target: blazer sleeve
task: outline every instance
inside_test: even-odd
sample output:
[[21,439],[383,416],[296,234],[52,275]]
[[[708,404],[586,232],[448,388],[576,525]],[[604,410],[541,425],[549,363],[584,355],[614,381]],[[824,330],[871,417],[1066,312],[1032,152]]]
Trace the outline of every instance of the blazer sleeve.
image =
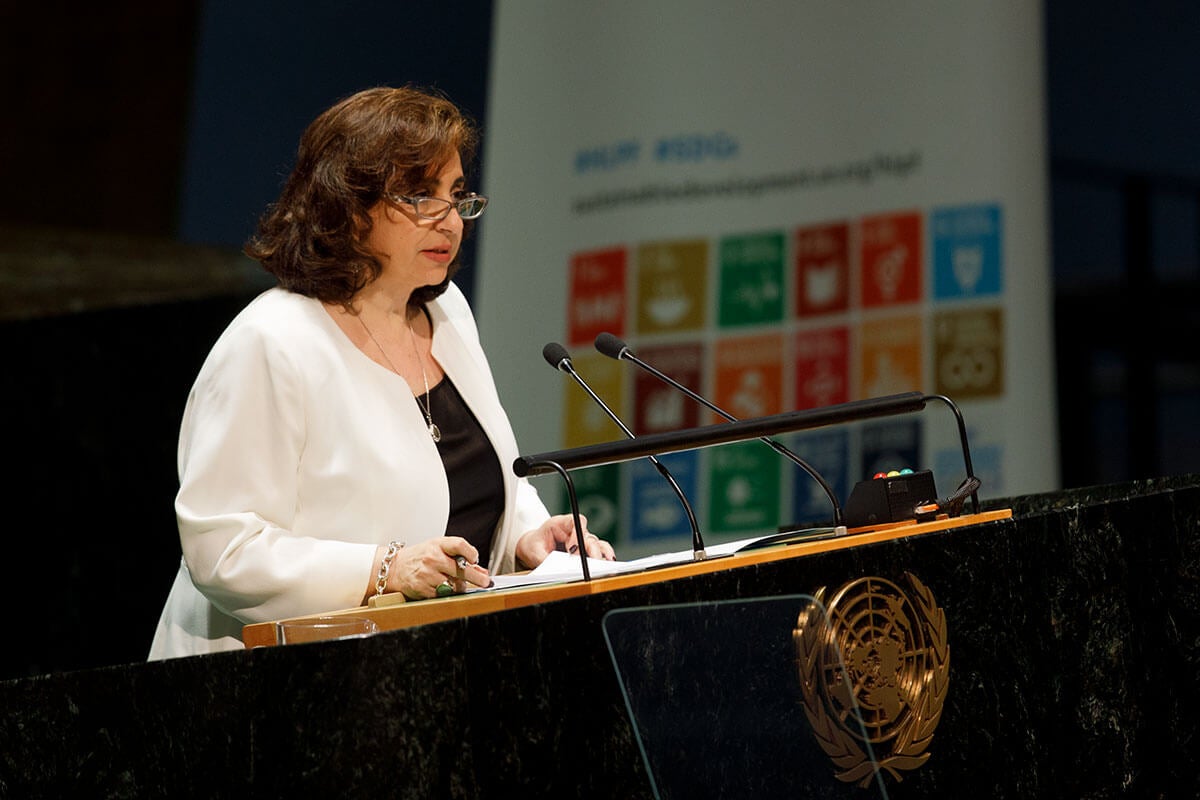
[[200,372],[188,400],[181,429],[178,459],[180,482],[176,508],[183,554],[194,584],[219,610],[250,623],[360,605],[368,581],[375,545],[293,535],[290,529],[296,514],[297,466],[306,441],[304,371],[270,335],[251,325],[234,325],[217,342]]

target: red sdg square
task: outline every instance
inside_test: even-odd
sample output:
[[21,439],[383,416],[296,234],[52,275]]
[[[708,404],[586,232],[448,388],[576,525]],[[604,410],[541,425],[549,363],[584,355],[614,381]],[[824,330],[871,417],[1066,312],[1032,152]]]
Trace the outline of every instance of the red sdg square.
[[864,218],[862,224],[861,265],[861,303],[863,307],[889,306],[917,301],[921,298],[923,256],[922,251],[921,218],[919,212],[904,212]]
[[625,335],[625,281],[627,257],[624,247],[575,254],[571,260],[570,285],[568,303],[568,338],[571,346],[590,345],[599,333],[607,331],[619,337]]
[[843,325],[826,329],[798,332],[794,338],[795,364],[795,408],[800,409],[818,408],[845,402],[850,399],[849,363],[850,353],[849,329]]
[[[640,435],[679,430],[701,425],[700,405],[644,370],[635,370],[635,409],[634,430]],[[686,386],[700,389],[703,385],[703,345],[696,343],[683,343],[636,348],[639,356],[665,374]]]
[[848,307],[850,266],[849,225],[845,222],[801,228],[796,231],[796,265],[798,278],[796,282],[796,308],[799,317],[811,316],[845,311]]

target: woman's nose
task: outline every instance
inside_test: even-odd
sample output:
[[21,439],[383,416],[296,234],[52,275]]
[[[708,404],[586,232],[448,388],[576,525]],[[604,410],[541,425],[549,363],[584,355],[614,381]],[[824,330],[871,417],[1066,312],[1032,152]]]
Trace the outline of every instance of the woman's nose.
[[449,212],[439,223],[439,227],[448,230],[461,232],[464,226],[464,222],[458,210],[457,206],[452,206]]

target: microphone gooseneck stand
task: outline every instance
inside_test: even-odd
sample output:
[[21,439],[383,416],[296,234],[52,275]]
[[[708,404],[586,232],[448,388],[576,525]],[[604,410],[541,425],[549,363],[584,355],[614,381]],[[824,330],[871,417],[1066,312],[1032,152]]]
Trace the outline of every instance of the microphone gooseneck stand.
[[552,470],[558,472],[563,479],[566,486],[578,543],[583,580],[587,581],[591,579],[586,548],[583,543],[582,526],[576,491],[572,479],[567,470],[557,463],[549,460],[534,462],[538,468]]
[[[737,419],[686,386],[660,371],[635,355],[626,343],[611,333],[603,332],[596,337],[594,344],[597,351],[616,360],[628,360],[666,384],[679,391],[694,401],[704,406],[729,422],[737,422]],[[788,448],[772,438],[764,436],[758,439],[800,468],[819,484],[830,502],[833,512],[835,529],[844,527],[842,509],[833,488],[817,470]]]
[[[567,351],[560,343],[550,342],[543,349],[543,358],[553,367],[570,375],[630,440],[638,438],[632,432],[574,369]],[[671,473],[653,453],[645,456],[672,488],[684,509],[691,529],[694,560],[704,560],[707,556],[701,533],[693,510],[684,493]]]

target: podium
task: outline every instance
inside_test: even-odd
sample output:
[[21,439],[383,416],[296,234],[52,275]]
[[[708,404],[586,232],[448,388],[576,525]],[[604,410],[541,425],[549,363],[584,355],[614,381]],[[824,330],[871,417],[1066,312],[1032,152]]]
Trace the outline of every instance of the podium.
[[[660,567],[635,573],[616,575],[590,581],[576,581],[483,592],[411,602],[398,595],[372,597],[367,606],[329,611],[327,615],[346,615],[371,619],[380,630],[392,630],[519,608],[537,604],[610,592],[667,581],[710,575],[735,569],[899,539],[1010,518],[1011,509],[995,509],[977,514],[954,518],[944,518],[922,523],[911,521],[870,528],[851,529],[846,535],[737,553],[729,556]],[[279,625],[288,619],[245,625],[242,638],[249,649],[280,644]]]
[[[794,554],[760,551],[649,573],[539,589],[540,597],[451,598],[366,611],[397,623],[370,638],[277,646],[0,682],[6,725],[0,727],[0,786],[11,796],[320,796],[454,797],[539,796],[653,798],[659,773],[647,770],[625,693],[625,678],[649,673],[614,665],[605,629],[617,616],[653,609],[807,596],[820,600],[830,624],[848,638],[870,607],[882,612],[875,627],[918,645],[919,663],[900,649],[855,650],[840,638],[848,669],[878,677],[899,676],[859,707],[884,787],[892,798],[974,797],[1198,796],[1200,788],[1189,743],[1200,736],[1200,652],[1200,475],[996,500],[998,518],[963,518],[959,527],[866,533],[861,541],[790,546]],[[859,786],[823,747],[806,712],[794,745],[807,747],[811,798],[855,798],[878,793],[878,785]],[[410,615],[486,601],[509,606],[422,623]],[[790,691],[803,707],[807,697],[799,663]],[[906,689],[922,674],[930,688],[918,697]],[[828,722],[839,706],[816,694]],[[823,743],[851,747],[841,728]]]

